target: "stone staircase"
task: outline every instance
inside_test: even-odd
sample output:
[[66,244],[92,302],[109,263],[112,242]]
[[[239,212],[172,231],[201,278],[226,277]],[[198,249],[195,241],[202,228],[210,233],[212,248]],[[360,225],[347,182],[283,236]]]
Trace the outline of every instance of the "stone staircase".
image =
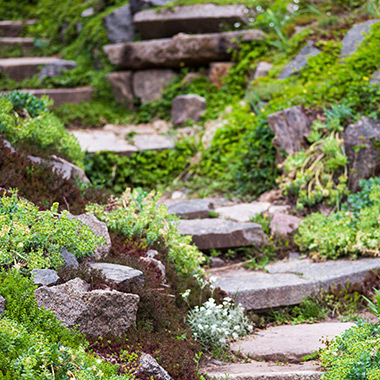
[[[61,65],[65,62],[56,57],[34,57],[28,55],[34,46],[34,39],[29,37],[20,37],[24,27],[35,23],[35,19],[26,22],[14,21],[0,21],[0,49],[20,48],[25,57],[17,58],[0,58],[0,74],[4,74],[13,80],[18,82],[32,77],[38,73],[40,68],[52,67]],[[90,101],[93,95],[93,89],[89,86],[84,87],[74,88],[38,89],[22,89],[21,92],[28,92],[38,97],[48,95],[54,102],[54,106],[58,106],[67,103],[78,103]]]
[[[337,284],[345,285],[347,281],[360,284],[369,271],[380,268],[380,258],[364,258],[353,261],[345,259],[316,263],[293,252],[289,258],[266,265],[262,270],[253,270],[245,269],[242,264],[229,265],[221,260],[212,260],[209,275],[216,277],[216,285],[228,293],[232,299],[244,306],[247,310],[260,313],[274,308],[297,305],[309,295],[317,294],[321,289],[327,290]],[[263,330],[256,330],[254,334],[231,345],[231,349],[239,358],[243,358],[242,363],[226,364],[213,360],[202,370],[213,379],[220,380],[230,379],[243,380],[316,380],[321,378],[323,371],[314,361],[303,362],[302,357],[311,356],[323,346],[323,341],[330,340],[352,326],[352,323],[329,322],[312,324],[276,326]],[[179,225],[180,233],[193,235],[193,241],[201,250],[222,249],[254,245],[259,246],[265,243],[266,237],[260,225],[250,222],[251,218],[260,214],[269,214],[272,220],[293,221],[294,216],[288,215],[289,205],[274,205],[268,202],[258,202],[233,204],[221,199],[167,200],[163,202],[167,205],[169,212],[181,218]],[[272,223],[270,228],[289,232],[289,226],[277,225]],[[283,215],[283,219],[277,217]]]

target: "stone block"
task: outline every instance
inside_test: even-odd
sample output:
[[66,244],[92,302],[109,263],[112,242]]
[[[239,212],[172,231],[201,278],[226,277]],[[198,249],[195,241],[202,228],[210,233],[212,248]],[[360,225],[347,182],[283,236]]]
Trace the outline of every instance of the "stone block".
[[192,94],[182,95],[175,97],[172,104],[171,119],[175,125],[180,125],[184,124],[188,120],[198,122],[206,110],[206,99],[198,95]]

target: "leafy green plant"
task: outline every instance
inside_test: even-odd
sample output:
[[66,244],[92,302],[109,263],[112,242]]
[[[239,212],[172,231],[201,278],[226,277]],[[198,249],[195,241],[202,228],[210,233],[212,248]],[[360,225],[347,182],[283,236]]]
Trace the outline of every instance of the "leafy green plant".
[[58,204],[54,204],[51,210],[41,211],[32,203],[18,197],[16,191],[11,196],[3,195],[0,199],[0,265],[10,265],[18,263],[22,265],[27,265],[29,269],[40,268],[56,268],[62,264],[63,260],[59,253],[64,246],[79,258],[93,253],[102,240],[98,237],[86,226],[74,219],[69,219],[67,211],[57,213]]
[[324,124],[318,120],[314,120],[308,139],[312,144],[304,151],[300,151],[288,156],[285,162],[281,165],[285,172],[283,176],[278,179],[281,188],[286,194],[294,194],[297,198],[297,208],[301,209],[305,206],[311,206],[317,203],[324,201],[329,204],[339,207],[343,197],[347,192],[346,186],[347,178],[347,165],[348,161],[343,149],[343,139],[340,134],[343,129],[342,122],[345,118],[351,115],[351,111],[348,107],[342,106],[334,106],[329,110],[325,111],[326,120]]
[[148,194],[142,191],[127,189],[118,200],[117,199],[108,206],[102,206],[93,204],[88,206],[88,210],[94,214],[101,220],[105,222],[111,231],[117,231],[130,239],[135,238],[144,239],[149,245],[161,243],[168,249],[168,259],[176,268],[179,274],[185,275],[189,275],[199,271],[199,266],[203,260],[201,252],[195,246],[190,244],[191,240],[191,236],[181,236],[176,226],[177,217],[168,214],[167,208],[163,205],[158,206],[157,202],[160,196],[154,192]]
[[41,100],[31,95],[16,91],[0,97],[0,133],[5,135],[11,144],[25,145],[29,145],[29,150],[48,153],[54,153],[65,157],[71,160],[79,166],[83,166],[83,153],[78,142],[75,137],[69,134],[57,117],[47,110],[49,103],[45,97]]

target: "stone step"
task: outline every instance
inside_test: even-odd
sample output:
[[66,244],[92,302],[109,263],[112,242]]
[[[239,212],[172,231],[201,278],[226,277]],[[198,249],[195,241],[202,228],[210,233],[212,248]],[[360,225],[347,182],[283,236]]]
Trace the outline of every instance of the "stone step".
[[272,308],[294,305],[298,304],[309,295],[316,294],[321,288],[326,290],[331,286],[338,284],[345,285],[348,281],[352,283],[358,283],[362,281],[369,271],[380,268],[380,258],[363,258],[355,261],[343,259],[319,263],[315,263],[308,259],[281,261],[267,265],[263,271],[253,271],[242,268],[216,268],[211,270],[213,276],[217,277],[216,284],[228,293],[248,310],[266,310]]
[[158,11],[151,9],[141,11],[135,14],[133,20],[135,27],[143,39],[153,39],[171,37],[179,33],[199,34],[200,33],[214,33],[221,32],[227,26],[238,26],[247,24],[249,11],[244,5],[231,5],[223,6],[212,4],[196,4],[198,5],[178,6]]
[[255,245],[260,246],[266,241],[267,237],[263,232],[261,226],[255,223],[238,223],[231,221],[209,218],[207,219],[180,220],[178,228],[182,235],[192,235],[194,244],[201,250],[218,249],[223,249],[250,246]]
[[321,348],[325,346],[324,342],[334,338],[353,326],[353,323],[327,322],[322,323],[310,324],[288,325],[276,326],[263,330],[258,330],[255,335],[248,336],[230,346],[233,352],[242,354],[253,359],[260,360],[298,363],[306,356],[312,355]]
[[104,46],[104,50],[111,62],[120,67],[128,69],[165,68],[179,68],[183,66],[200,66],[205,65],[211,62],[229,60],[230,56],[230,50],[237,47],[236,39],[248,42],[263,39],[263,33],[259,30],[245,30],[241,31],[208,34],[190,35],[178,35],[168,39],[161,39],[145,41],[121,43]]
[[92,129],[72,130],[71,132],[77,139],[83,150],[92,153],[103,151],[108,151],[123,154],[130,154],[146,150],[158,150],[173,149],[175,146],[174,140],[169,136],[157,134],[135,134],[128,142],[127,140],[128,134],[124,131],[129,130],[121,127],[119,133],[116,130],[116,126],[111,130],[106,128],[100,129]]
[[[59,106],[63,104],[72,103],[78,104],[84,102],[88,102],[92,100],[94,89],[89,86],[85,86],[87,87],[71,88],[47,89],[23,89],[19,91],[23,92],[27,92],[39,98],[45,95],[50,96],[48,97],[54,101],[53,107]],[[9,93],[8,91],[3,93]]]
[[24,57],[20,58],[10,58],[0,59],[0,73],[4,73],[11,79],[18,81],[31,77],[37,74],[39,68],[57,61],[59,61],[59,59],[55,57]]
[[[24,54],[28,54],[30,51],[34,46],[35,40],[34,38],[22,37],[0,37],[0,49],[7,48],[20,48],[21,50]],[[47,42],[49,40],[43,39]]]
[[24,26],[29,26],[34,24],[38,21],[36,20],[29,20],[25,21],[0,21],[0,37],[16,37],[20,35]]
[[308,362],[301,364],[283,364],[277,363],[257,362],[253,362],[241,364],[237,363],[226,365],[203,368],[202,372],[206,374],[213,380],[272,380],[320,380],[323,372],[314,362]]

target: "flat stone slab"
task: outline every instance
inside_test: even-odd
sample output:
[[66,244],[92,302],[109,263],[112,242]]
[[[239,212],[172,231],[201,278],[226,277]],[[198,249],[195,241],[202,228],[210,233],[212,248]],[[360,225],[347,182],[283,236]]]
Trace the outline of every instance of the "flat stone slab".
[[106,279],[117,283],[144,284],[144,277],[142,272],[133,268],[127,266],[109,263],[89,263],[90,267],[94,269],[100,270],[105,275]]
[[186,219],[201,219],[210,217],[210,213],[213,209],[214,204],[212,201],[204,199],[193,199],[191,200],[181,201],[169,204],[167,207],[169,214],[173,214],[181,218]]
[[216,209],[215,212],[219,214],[219,217],[239,222],[250,222],[252,218],[265,212],[269,210],[271,204],[267,202],[255,202],[251,203],[246,203],[238,204],[233,206],[221,207]]
[[134,145],[138,151],[151,150],[158,150],[175,149],[175,142],[171,137],[163,135],[142,134],[140,135],[135,135],[132,140]]
[[108,45],[104,46],[104,50],[111,62],[119,67],[128,69],[165,68],[179,68],[183,66],[202,66],[215,61],[228,61],[231,54],[231,49],[237,49],[236,39],[248,42],[255,41],[263,39],[263,33],[259,30],[245,30],[241,31],[208,34],[188,35],[179,35],[169,39],[159,39],[155,40],[123,43]]
[[84,102],[88,102],[92,100],[94,89],[89,86],[85,86],[87,87],[71,88],[43,89],[23,89],[19,91],[23,92],[27,92],[39,98],[46,95],[54,101],[53,108],[59,106],[63,104],[72,103],[78,104]]
[[237,363],[202,369],[202,373],[209,375],[213,380],[225,380],[227,375],[229,380],[319,380],[324,372],[313,362],[307,362],[300,364],[286,364],[262,362],[251,362],[242,364]]
[[59,276],[55,270],[47,269],[33,269],[32,272],[33,277],[33,281],[35,285],[40,285],[47,286],[57,284],[55,283],[59,280]]
[[18,81],[31,77],[37,74],[39,68],[52,63],[60,59],[53,57],[23,57],[21,58],[10,58],[0,59],[0,73],[3,73],[9,76],[9,78]]
[[238,342],[234,343],[231,347],[232,351],[241,353],[252,358],[274,361],[295,362],[299,362],[304,356],[313,354],[321,348],[325,346],[321,340],[330,340],[355,325],[352,323],[347,323],[331,322],[329,323],[291,325],[276,326],[261,331]]
[[208,218],[210,219],[188,220],[181,220],[178,226],[179,231],[183,235],[192,235],[194,244],[200,249],[208,250],[209,249],[219,249],[239,247],[249,246],[253,245],[260,246],[266,241],[266,237],[262,230],[261,226],[255,223],[239,223],[225,220]]
[[342,44],[341,57],[346,57],[354,53],[360,45],[364,40],[366,35],[370,30],[373,25],[380,21],[378,20],[369,20],[361,23],[356,24],[350,29],[342,40]]
[[117,136],[114,132],[98,129],[85,129],[81,130],[74,130],[70,132],[77,138],[82,150],[92,153],[103,151],[108,151],[115,152],[123,154],[130,154],[138,151],[138,149],[124,139]]
[[222,270],[218,269],[212,270],[212,274],[217,277],[216,286],[220,287],[228,293],[248,310],[264,310],[272,308],[298,304],[309,295],[317,293],[321,288],[327,290],[331,286],[338,284],[344,285],[349,281],[353,283],[361,282],[370,270],[380,268],[380,258],[365,258],[354,261],[344,259],[319,263],[315,263],[308,259],[282,261],[267,265],[264,271],[251,271],[243,268]]
[[10,37],[14,37],[18,36],[21,32],[23,28],[23,22],[21,21],[0,21],[0,36]]
[[242,5],[231,5],[223,6],[212,4],[196,4],[198,5],[179,6],[172,8],[168,8],[158,11],[150,9],[136,13],[133,19],[136,28],[143,39],[150,39],[171,37],[179,33],[199,34],[200,33],[214,33],[222,31],[226,24],[232,26],[236,23],[240,25],[246,24],[248,20],[247,14],[249,9]]

